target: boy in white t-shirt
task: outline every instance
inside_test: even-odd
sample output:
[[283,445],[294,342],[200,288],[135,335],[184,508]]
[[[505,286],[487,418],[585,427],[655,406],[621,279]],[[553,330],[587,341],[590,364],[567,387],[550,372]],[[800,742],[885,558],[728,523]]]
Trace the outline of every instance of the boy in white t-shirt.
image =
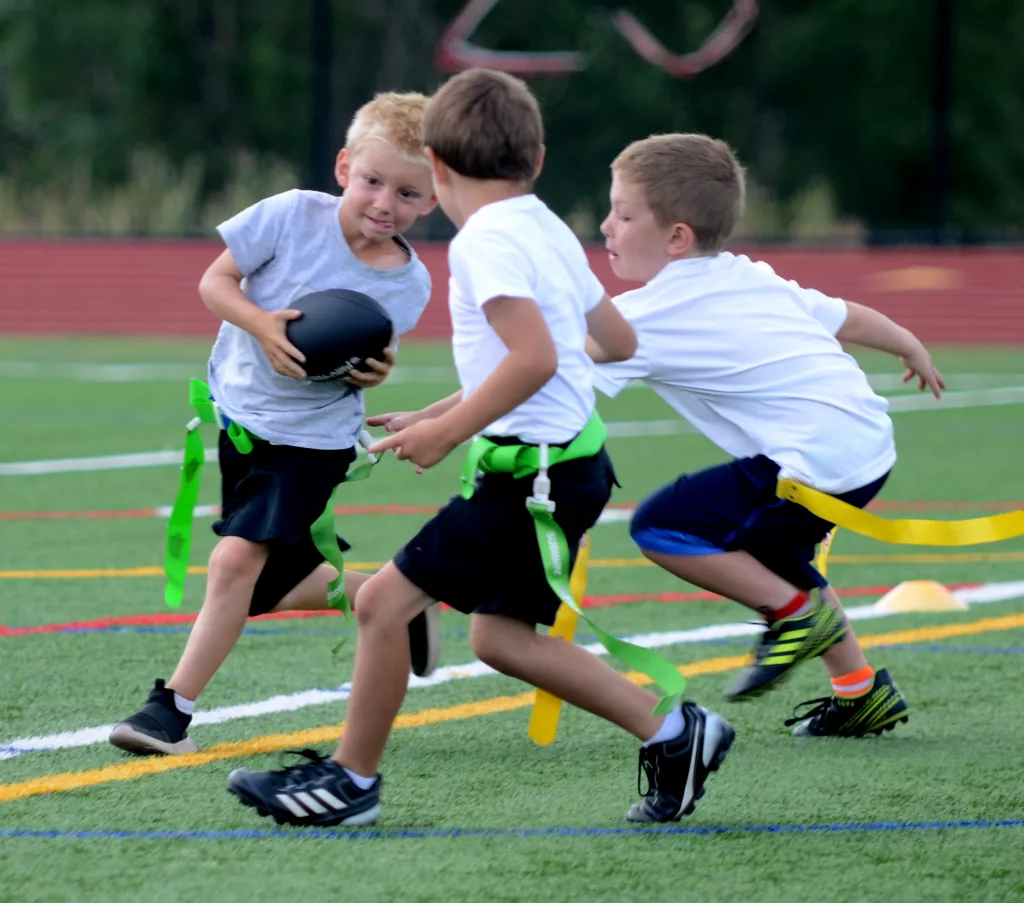
[[[298,315],[289,305],[310,292],[344,288],[365,292],[385,306],[399,336],[414,328],[430,297],[430,274],[400,233],[435,207],[430,169],[422,143],[422,120],[427,100],[421,93],[381,93],[357,111],[336,162],[335,174],[344,196],[297,189],[266,198],[222,223],[218,229],[226,248],[209,267],[198,286],[203,302],[223,321],[209,360],[209,390],[226,418],[244,428],[252,438],[252,450],[242,454],[222,429],[218,448],[223,491],[221,517],[212,528],[220,538],[210,558],[205,600],[180,660],[168,682],[158,678],[143,708],[114,727],[108,739],[114,746],[138,754],[183,754],[197,750],[188,730],[196,700],[236,644],[248,617],[288,610],[328,609],[327,586],[338,575],[314,544],[310,531],[352,463],[365,412],[361,390],[382,383],[393,361],[370,362],[374,372],[352,372],[344,383],[306,380],[300,352],[286,339],[286,323]],[[430,672],[437,660],[437,618],[425,616],[409,626],[418,653],[412,664],[418,674]],[[346,571],[346,586],[352,599],[368,575]]]
[[[905,381],[915,376],[938,397],[945,385],[922,342],[878,312],[783,280],[767,265],[721,251],[741,216],[744,198],[744,174],[728,146],[701,134],[668,134],[632,143],[612,163],[611,212],[602,225],[612,269],[620,278],[647,283],[613,301],[638,332],[638,352],[627,362],[611,362],[594,336],[587,346],[599,366],[595,386],[613,397],[632,379],[643,380],[695,427],[736,459],[729,463],[683,476],[646,499],[634,514],[630,533],[648,559],[681,578],[759,611],[767,621],[753,665],[744,671],[727,695],[734,700],[753,697],[777,684],[800,662],[823,654],[834,694],[797,719],[794,735],[862,736],[907,720],[907,703],[884,669],[876,673],[868,664],[834,592],[811,564],[817,546],[833,526],[793,503],[775,497],[778,478],[787,477],[863,508],[881,489],[897,457],[885,400],[872,391],[863,372],[841,342],[895,353],[907,367]],[[820,589],[821,602],[808,594]]]
[[[462,390],[420,412],[392,415],[391,435],[372,450],[388,448],[422,468],[434,466],[467,439],[482,434],[472,448],[488,447],[481,464],[514,454],[517,461],[550,455],[550,500],[571,556],[608,501],[615,477],[594,415],[593,366],[585,351],[588,329],[612,360],[626,359],[635,351],[635,335],[590,271],[584,250],[570,230],[531,191],[543,157],[543,127],[537,102],[523,82],[501,73],[472,69],[450,79],[431,100],[423,127],[440,204],[459,229],[449,251],[453,348]],[[227,788],[261,813],[292,824],[372,824],[381,812],[379,762],[406,690],[409,650],[405,627],[439,598],[471,616],[470,641],[480,659],[500,672],[538,686],[629,731],[644,743],[640,756],[651,785],[646,797],[627,814],[634,821],[672,821],[691,811],[710,772],[717,769],[733,739],[732,728],[720,717],[688,701],[659,717],[652,714],[657,698],[581,647],[536,632],[537,624],[552,624],[560,601],[548,580],[527,498],[542,491],[537,465],[525,473],[493,464],[474,482],[474,457],[468,458],[463,496],[456,496],[361,589],[357,609],[359,625],[353,685],[341,742],[334,754],[280,772],[233,771]]]

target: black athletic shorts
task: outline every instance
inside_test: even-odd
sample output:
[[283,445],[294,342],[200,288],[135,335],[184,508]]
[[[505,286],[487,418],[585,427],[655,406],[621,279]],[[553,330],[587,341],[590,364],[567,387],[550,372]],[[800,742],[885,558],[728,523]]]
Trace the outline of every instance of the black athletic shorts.
[[[262,615],[274,608],[283,597],[325,561],[311,539],[311,526],[324,511],[336,486],[344,480],[349,466],[356,458],[355,449],[319,450],[274,444],[254,438],[250,454],[239,453],[224,430],[220,432],[219,456],[222,479],[222,510],[220,519],[213,524],[213,531],[220,536],[235,536],[270,546],[270,555],[256,584],[250,609],[250,616]],[[351,547],[338,536],[339,547],[344,552]]]
[[[474,495],[468,500],[456,495],[398,552],[393,561],[404,576],[429,595],[465,613],[501,614],[532,624],[552,625],[560,602],[546,580],[533,520],[524,503],[532,493],[533,476],[516,479],[511,474],[489,474],[479,477]],[[573,564],[581,538],[595,523],[609,500],[616,477],[609,457],[603,449],[596,456],[569,461],[550,467],[551,498],[557,506],[553,517],[565,534]],[[522,444],[517,438],[502,438],[499,444]]]

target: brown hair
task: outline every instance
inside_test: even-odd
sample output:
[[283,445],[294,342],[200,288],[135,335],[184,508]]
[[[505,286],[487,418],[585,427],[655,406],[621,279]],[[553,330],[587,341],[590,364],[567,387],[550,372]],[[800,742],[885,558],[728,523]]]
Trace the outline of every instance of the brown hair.
[[504,73],[481,69],[469,69],[449,79],[430,99],[424,119],[424,143],[448,166],[457,173],[468,178],[532,183],[544,139],[542,118],[537,100],[523,81]]
[[428,164],[424,149],[422,126],[427,103],[426,95],[415,93],[382,92],[378,94],[356,112],[346,134],[346,147],[350,155],[354,155],[369,142],[379,140],[388,144],[411,162]]
[[704,252],[717,252],[723,247],[735,228],[742,214],[745,196],[745,174],[727,143],[701,134],[675,133],[651,136],[628,145],[613,161],[612,170],[620,179],[640,188],[648,205],[661,225],[683,222],[693,229],[698,249]]

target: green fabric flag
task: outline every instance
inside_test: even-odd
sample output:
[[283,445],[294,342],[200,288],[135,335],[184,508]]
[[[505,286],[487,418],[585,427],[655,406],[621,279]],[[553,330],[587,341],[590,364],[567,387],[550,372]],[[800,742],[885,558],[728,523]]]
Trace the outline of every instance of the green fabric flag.
[[[172,608],[180,607],[190,554],[194,511],[198,497],[205,454],[199,427],[206,422],[225,427],[229,438],[240,453],[247,454],[253,450],[252,436],[244,427],[222,416],[204,381],[193,379],[189,385],[189,401],[197,415],[187,425],[184,457],[179,488],[168,523],[165,562],[165,603]],[[344,592],[344,560],[336,539],[332,496],[324,511],[311,527],[311,537],[326,561],[338,570],[339,576],[328,586],[328,596],[331,606],[347,614],[351,607]],[[377,456],[370,456],[368,460],[352,470],[342,482],[353,482],[367,479],[378,460]],[[364,430],[360,435],[360,442],[368,447],[373,438]]]
[[666,714],[680,704],[686,683],[676,666],[653,651],[622,640],[607,633],[584,612],[570,591],[570,551],[563,532],[552,516],[556,506],[548,498],[550,482],[545,471],[554,464],[599,454],[606,438],[606,429],[596,411],[582,432],[565,448],[543,448],[535,446],[500,446],[485,437],[478,437],[470,447],[461,476],[463,497],[470,499],[474,493],[476,473],[511,473],[517,478],[536,474],[534,493],[526,503],[535,525],[539,548],[549,585],[559,598],[585,621],[611,655],[626,666],[647,676],[661,689],[661,697],[652,714]]

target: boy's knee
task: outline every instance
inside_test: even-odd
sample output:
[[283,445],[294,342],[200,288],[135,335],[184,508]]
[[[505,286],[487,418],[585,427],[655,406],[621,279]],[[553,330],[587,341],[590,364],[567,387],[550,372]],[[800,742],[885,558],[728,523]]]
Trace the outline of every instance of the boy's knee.
[[515,655],[513,638],[508,635],[508,631],[503,629],[503,625],[494,618],[485,616],[474,616],[471,621],[470,640],[472,650],[480,661],[500,672],[509,672],[511,662]]
[[242,582],[250,582],[255,583],[266,561],[267,553],[263,546],[238,537],[229,536],[223,538],[212,552],[209,563],[209,581],[224,584],[234,584]]

